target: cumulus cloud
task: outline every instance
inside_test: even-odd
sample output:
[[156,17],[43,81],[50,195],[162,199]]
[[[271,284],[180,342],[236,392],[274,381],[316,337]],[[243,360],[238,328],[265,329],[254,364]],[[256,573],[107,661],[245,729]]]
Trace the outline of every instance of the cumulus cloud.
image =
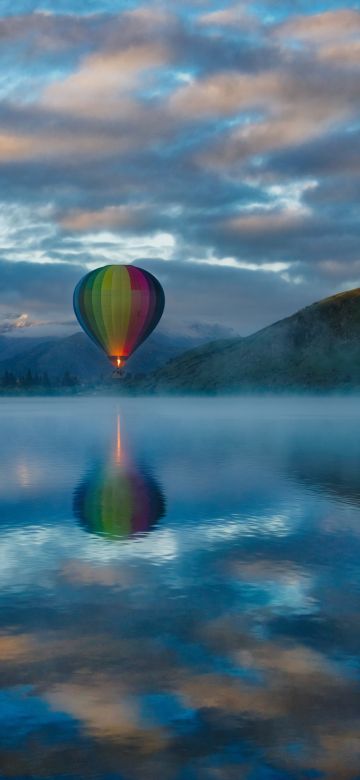
[[30,319],[27,313],[21,314],[10,314],[1,321],[0,322],[0,333],[5,334],[13,331],[20,330],[31,327],[35,325],[36,326],[43,323],[38,321]]
[[110,228],[131,228],[140,227],[145,221],[146,216],[144,212],[144,208],[140,206],[128,206],[120,205],[118,206],[108,206],[103,209],[91,211],[76,209],[67,213],[59,218],[59,224],[67,230],[77,232]]
[[354,9],[348,8],[343,8],[337,10],[294,17],[289,19],[278,27],[278,31],[282,37],[287,38],[290,36],[305,41],[311,41],[318,44],[322,42],[327,42],[337,40],[343,38],[354,39],[360,30],[360,12]]
[[149,44],[133,46],[116,52],[103,52],[86,58],[78,70],[59,82],[55,82],[46,89],[43,96],[43,104],[48,108],[52,108],[58,111],[66,111],[76,114],[104,117],[106,115],[112,118],[115,112],[119,113],[130,112],[132,105],[131,100],[124,105],[125,95],[138,86],[140,75],[149,70],[166,64],[167,58],[164,47]]
[[[186,3],[125,5],[114,11],[113,3],[63,4],[61,10],[48,0],[40,14],[31,0],[23,0],[20,13],[3,11],[0,20],[0,37],[5,75],[16,58],[16,79],[0,81],[0,172],[3,184],[0,208],[0,255],[6,262],[54,264],[59,275],[61,263],[70,266],[60,277],[68,280],[98,264],[160,259],[172,262],[167,284],[177,278],[179,299],[202,278],[207,283],[200,294],[202,317],[215,310],[216,292],[208,268],[217,266],[225,278],[225,265],[230,266],[239,284],[250,273],[252,306],[247,325],[242,314],[237,328],[250,329],[263,318],[254,316],[255,306],[262,306],[263,274],[272,274],[273,306],[269,305],[269,319],[297,304],[309,302],[308,293],[313,283],[319,295],[358,283],[358,122],[360,91],[357,64],[359,13],[346,2],[314,3],[311,10],[300,0],[291,4],[251,3]],[[40,306],[30,307],[22,297],[20,275],[14,281],[12,309],[41,320]],[[236,323],[224,304],[220,314],[231,327]],[[192,296],[192,321],[196,320],[196,298]],[[62,297],[63,302],[71,285],[66,281]]]
[[38,135],[17,133],[0,135],[0,161],[4,162],[15,161],[20,162],[25,160],[34,161],[60,160],[65,158],[68,162],[74,156],[86,159],[92,158],[97,155],[103,156],[112,153],[124,152],[131,147],[131,140],[110,138],[107,133],[88,132],[77,135],[69,128],[64,128],[59,132],[49,133],[41,129]]
[[[17,262],[0,260],[0,271],[2,286],[2,290],[0,306],[0,331],[4,333],[35,332],[39,326],[41,333],[46,334],[46,330],[55,325],[60,331],[65,323],[70,323],[76,330],[75,321],[72,309],[72,293],[75,285],[83,273],[83,268],[72,264]],[[22,305],[26,309],[20,313],[13,307]]]
[[304,46],[309,48],[318,59],[330,63],[335,63],[339,67],[347,66],[360,67],[360,47],[359,43],[360,27],[360,12],[354,9],[344,8],[336,10],[291,19],[279,26],[278,35],[283,40],[294,39]]
[[242,4],[239,3],[220,10],[211,11],[198,17],[198,24],[211,27],[227,27],[240,26],[240,28],[248,28],[256,25],[256,16],[250,13],[249,9]]

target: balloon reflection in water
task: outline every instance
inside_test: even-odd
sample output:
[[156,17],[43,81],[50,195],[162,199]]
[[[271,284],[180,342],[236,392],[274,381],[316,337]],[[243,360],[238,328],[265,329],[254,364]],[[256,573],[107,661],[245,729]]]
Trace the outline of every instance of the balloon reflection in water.
[[120,428],[120,421],[118,416],[117,425],[117,439],[115,452],[110,462],[100,465],[96,464],[75,490],[73,504],[74,515],[88,532],[111,538],[125,538],[150,531],[165,514],[165,499],[160,486],[152,475],[144,468],[138,468],[126,459],[121,447]]

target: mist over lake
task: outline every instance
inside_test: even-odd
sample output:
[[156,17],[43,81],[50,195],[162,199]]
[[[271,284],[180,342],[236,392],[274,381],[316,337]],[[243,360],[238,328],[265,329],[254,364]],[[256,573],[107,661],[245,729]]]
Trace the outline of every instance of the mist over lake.
[[359,694],[358,687],[360,551],[360,404],[357,398],[116,399],[81,398],[1,399],[0,575],[1,615],[0,765],[2,778],[97,778],[186,780],[330,777],[359,778]]

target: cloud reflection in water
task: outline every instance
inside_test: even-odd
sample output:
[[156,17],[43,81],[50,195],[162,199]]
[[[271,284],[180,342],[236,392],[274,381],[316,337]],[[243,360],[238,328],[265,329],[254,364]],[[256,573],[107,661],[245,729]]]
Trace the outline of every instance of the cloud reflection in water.
[[[5,464],[10,449],[17,463],[17,436],[25,459],[39,469],[31,507],[31,523],[27,525],[28,487],[12,495],[7,484],[0,506],[13,507],[14,524],[0,527],[1,632],[0,637],[0,764],[2,777],[80,777],[85,779],[163,780],[303,780],[315,776],[329,780],[357,780],[359,765],[359,706],[358,679],[360,562],[359,506],[356,493],[360,447],[356,411],[348,418],[335,403],[329,412],[315,405],[299,414],[294,401],[289,414],[283,400],[265,411],[260,404],[228,400],[225,408],[215,401],[131,401],[121,405],[129,446],[119,439],[112,400],[91,399],[75,410],[58,400],[25,423],[20,414],[3,416],[4,437],[0,444],[0,461]],[[131,523],[117,525],[118,500],[129,487],[110,488],[113,479],[132,480],[139,463],[150,463],[166,495],[167,513],[151,532],[127,536]],[[74,521],[71,502],[82,484],[86,496],[95,495],[98,507],[105,495],[114,496],[110,534]],[[93,452],[100,463],[90,485],[83,476]],[[53,418],[51,449],[47,432],[45,414]]]

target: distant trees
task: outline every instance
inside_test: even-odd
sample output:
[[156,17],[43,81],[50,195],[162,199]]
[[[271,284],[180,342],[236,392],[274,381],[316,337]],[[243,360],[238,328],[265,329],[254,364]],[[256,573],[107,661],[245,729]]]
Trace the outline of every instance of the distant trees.
[[70,373],[69,371],[65,371],[62,378],[61,382],[61,386],[63,387],[67,387],[72,388],[79,384],[79,382],[78,378]]
[[80,383],[77,375],[72,375],[69,371],[65,371],[62,376],[50,379],[48,372],[36,373],[29,369],[23,375],[17,376],[12,372],[7,369],[0,377],[0,390],[4,391],[43,392],[45,393],[55,391],[59,389],[70,390],[76,389]]
[[37,376],[33,375],[31,370],[29,368],[24,377],[22,377],[20,381],[21,381],[22,385],[25,389],[30,389],[28,388],[34,387],[35,381],[37,380]]
[[2,377],[1,383],[2,387],[9,388],[15,387],[16,385],[16,381],[17,381],[16,377],[13,373],[9,371],[5,371],[5,372]]

